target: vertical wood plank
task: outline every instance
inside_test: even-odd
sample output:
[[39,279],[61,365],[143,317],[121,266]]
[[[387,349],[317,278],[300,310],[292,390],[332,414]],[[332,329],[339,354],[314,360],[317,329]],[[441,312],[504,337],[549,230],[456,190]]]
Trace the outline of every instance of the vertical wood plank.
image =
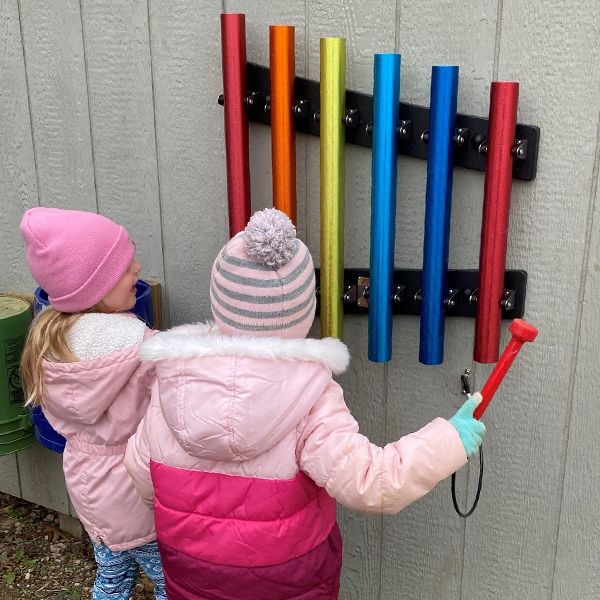
[[25,70],[17,0],[8,0],[0,4],[0,71],[2,78],[0,89],[0,183],[2,215],[0,222],[0,255],[2,263],[0,270],[0,289],[19,289],[25,291],[32,288],[32,280],[27,267],[21,239],[18,228],[23,212],[29,208],[38,205],[38,195]]
[[[394,36],[395,0],[379,0],[369,3],[336,0],[332,2],[309,0],[307,30],[309,56],[307,76],[318,82],[320,74],[320,37],[345,37],[347,50],[346,65],[346,87],[372,94],[373,76],[373,54],[377,52],[394,51]],[[360,425],[361,431],[375,443],[385,444],[386,396],[386,365],[368,362],[367,349],[368,328],[366,318],[344,318],[344,341],[348,345],[352,358],[350,369],[340,380],[345,392],[347,404]],[[344,543],[341,598],[362,600],[379,598],[381,585],[381,546],[383,517],[360,514],[341,508],[338,512]],[[370,228],[371,152],[367,149],[347,145],[345,149],[346,162],[345,203],[345,267],[367,266],[369,262]],[[307,165],[307,239],[316,264],[319,264],[320,219],[319,215],[320,195],[319,138],[306,139]]]
[[161,198],[166,279],[166,306],[171,325],[189,321],[203,320],[211,317],[208,296],[210,269],[217,252],[227,239],[226,178],[225,173],[222,108],[216,102],[221,89],[219,3],[203,4],[203,10],[198,10],[198,3],[191,0],[178,0],[168,3],[150,0],[149,5],[159,173]]
[[21,20],[35,148],[40,203],[44,206],[96,211],[96,199],[90,130],[87,88],[80,8],[79,0],[60,0],[56,3],[46,3],[33,0],[20,0]]
[[[600,526],[597,509],[597,491],[600,487],[600,446],[596,442],[598,434],[598,396],[597,391],[600,387],[600,373],[597,367],[600,349],[600,195],[596,190],[594,211],[590,222],[592,226],[589,243],[587,264],[583,281],[585,285],[577,351],[577,358],[565,470],[553,590],[552,600],[568,600],[573,598],[591,600],[600,595],[600,572],[597,567],[600,548]],[[593,185],[597,190],[600,138],[598,139]]]
[[137,255],[145,273],[164,281],[155,130],[148,10],[146,0],[126,0],[116,3],[109,0],[82,0],[83,33],[86,62],[98,210],[126,227],[137,246]]
[[[542,131],[537,177],[533,183],[514,182],[507,265],[529,271],[527,316],[540,327],[539,339],[520,356],[485,418],[489,431],[486,443],[486,482],[480,506],[467,525],[463,585],[463,597],[548,599],[551,595],[565,453],[577,322],[581,309],[577,301],[584,257],[594,157],[597,139],[600,75],[597,67],[600,57],[598,22],[600,7],[591,0],[574,4],[543,2],[525,5],[512,0],[503,3],[498,70],[499,78],[521,81],[518,120],[539,125]],[[582,481],[575,493],[582,494],[585,485]],[[561,115],[561,127],[556,127],[556,115]]]
[[[460,66],[458,102],[458,111],[487,116],[487,100],[493,71],[496,6],[495,0],[486,0],[474,11],[470,6],[444,2],[427,5],[411,0],[400,0],[396,29],[398,51],[402,54],[401,100],[428,106],[432,64],[455,64]],[[385,522],[383,553],[383,598],[419,599],[460,599],[464,535],[464,523],[455,513],[452,505],[449,481],[442,483],[427,496]],[[473,320],[456,318],[446,320],[444,363],[439,366],[425,366],[418,362],[420,319],[412,317],[395,318],[393,357],[389,369],[388,394],[388,439],[394,439],[418,429],[436,417],[450,417],[465,399],[460,393],[460,375],[465,368],[472,368]],[[397,267],[422,268],[427,161],[399,157],[396,262]],[[451,268],[477,268],[484,175],[455,168],[453,189],[449,264]],[[466,495],[466,469],[457,478],[457,494],[464,506]]]

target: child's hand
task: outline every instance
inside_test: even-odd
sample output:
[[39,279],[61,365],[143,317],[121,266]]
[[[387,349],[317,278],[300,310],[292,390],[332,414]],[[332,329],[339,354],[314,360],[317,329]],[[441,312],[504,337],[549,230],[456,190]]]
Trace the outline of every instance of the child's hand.
[[482,397],[480,393],[476,393],[469,397],[456,413],[449,421],[456,429],[464,446],[465,452],[468,458],[474,455],[481,445],[483,437],[486,431],[485,425],[481,422],[473,418],[474,410],[481,401]]

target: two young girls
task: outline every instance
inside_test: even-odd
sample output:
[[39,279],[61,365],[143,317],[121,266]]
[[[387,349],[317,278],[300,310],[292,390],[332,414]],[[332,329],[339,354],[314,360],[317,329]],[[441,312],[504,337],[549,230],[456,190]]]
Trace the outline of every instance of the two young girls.
[[64,457],[65,478],[73,504],[93,542],[98,568],[92,599],[129,599],[140,565],[154,581],[156,598],[166,599],[161,564],[155,541],[153,509],[169,600],[216,599],[222,600],[337,599],[341,566],[341,538],[336,522],[336,501],[358,511],[395,514],[464,464],[479,446],[486,428],[471,417],[479,397],[470,398],[451,420],[436,419],[420,430],[380,449],[361,434],[332,375],[344,372],[350,360],[346,346],[335,339],[305,340],[314,318],[316,301],[313,259],[286,216],[272,208],[256,214],[244,232],[233,238],[218,255],[212,270],[210,294],[215,325],[186,325],[155,335],[133,316],[123,314],[135,304],[135,284],[141,268],[126,230],[98,214],[35,207],[25,213],[21,225],[29,265],[36,281],[47,291],[52,305],[34,319],[22,358],[22,377],[31,404],[41,404],[51,425],[67,439]]
[[154,333],[134,316],[123,313],[135,305],[135,286],[141,267],[135,259],[135,249],[126,230],[105,217],[94,213],[47,208],[33,208],[24,214],[20,228],[25,243],[27,260],[34,279],[48,294],[51,306],[40,313],[31,326],[22,357],[21,373],[29,404],[42,406],[48,422],[67,439],[62,464],[71,501],[93,543],[98,570],[92,594],[94,600],[128,600],[132,594],[140,565],[154,582],[156,599],[166,600],[160,556],[157,548],[152,509],[144,504],[136,492],[124,466],[125,445],[146,412],[154,379],[154,365],[141,362],[138,353],[140,344]]

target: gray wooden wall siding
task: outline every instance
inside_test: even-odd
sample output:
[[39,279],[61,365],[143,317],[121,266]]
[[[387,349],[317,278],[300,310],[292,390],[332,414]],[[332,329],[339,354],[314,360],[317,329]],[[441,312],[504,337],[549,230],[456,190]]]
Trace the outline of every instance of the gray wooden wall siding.
[[[0,289],[32,290],[18,233],[19,217],[27,207],[39,205],[96,210],[126,225],[134,237],[145,272],[164,283],[165,320],[172,325],[209,318],[208,281],[211,262],[227,236],[222,110],[215,101],[221,90],[219,13],[247,12],[248,59],[268,65],[268,24],[287,23],[297,25],[297,73],[318,79],[320,36],[347,37],[347,87],[370,93],[374,52],[402,52],[401,98],[428,105],[431,64],[460,64],[459,111],[486,116],[491,79],[520,80],[519,120],[542,127],[537,180],[531,183],[514,182],[507,266],[529,271],[527,317],[540,327],[539,341],[525,350],[487,415],[486,472],[480,507],[466,523],[452,509],[448,481],[395,517],[368,517],[339,510],[345,544],[342,598],[357,600],[590,599],[600,596],[600,500],[599,388],[600,318],[600,201],[598,194],[600,87],[600,6],[597,1],[489,0],[474,3],[445,0],[276,0],[271,2],[174,0],[1,0],[0,5]],[[394,355],[388,366],[366,360],[366,318],[347,318],[345,331],[353,362],[342,383],[362,431],[381,444],[414,430],[438,415],[449,417],[461,403],[459,373],[470,366],[480,387],[491,368],[472,364],[473,319],[450,319],[447,324],[446,360],[441,367],[426,367],[418,364],[418,318],[395,318]],[[0,489],[66,512],[70,510],[58,456],[37,447],[0,460]],[[426,162],[403,157],[399,161],[396,265],[421,267]],[[347,147],[345,266],[367,266],[369,244],[370,150]],[[450,261],[452,268],[477,268],[483,181],[482,173],[455,170]],[[297,138],[299,230],[319,261],[319,139]],[[270,129],[251,125],[253,208],[271,203]],[[472,496],[476,467],[457,478],[460,497]]]

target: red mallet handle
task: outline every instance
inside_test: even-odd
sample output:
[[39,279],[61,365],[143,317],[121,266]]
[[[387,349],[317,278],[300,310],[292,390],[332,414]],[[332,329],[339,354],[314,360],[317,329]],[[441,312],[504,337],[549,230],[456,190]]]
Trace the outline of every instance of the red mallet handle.
[[521,319],[514,319],[511,323],[509,327],[512,336],[503,353],[484,386],[481,393],[483,399],[474,412],[474,416],[477,420],[481,418],[507,372],[511,366],[516,356],[525,342],[533,342],[538,335],[538,331],[536,327]]

